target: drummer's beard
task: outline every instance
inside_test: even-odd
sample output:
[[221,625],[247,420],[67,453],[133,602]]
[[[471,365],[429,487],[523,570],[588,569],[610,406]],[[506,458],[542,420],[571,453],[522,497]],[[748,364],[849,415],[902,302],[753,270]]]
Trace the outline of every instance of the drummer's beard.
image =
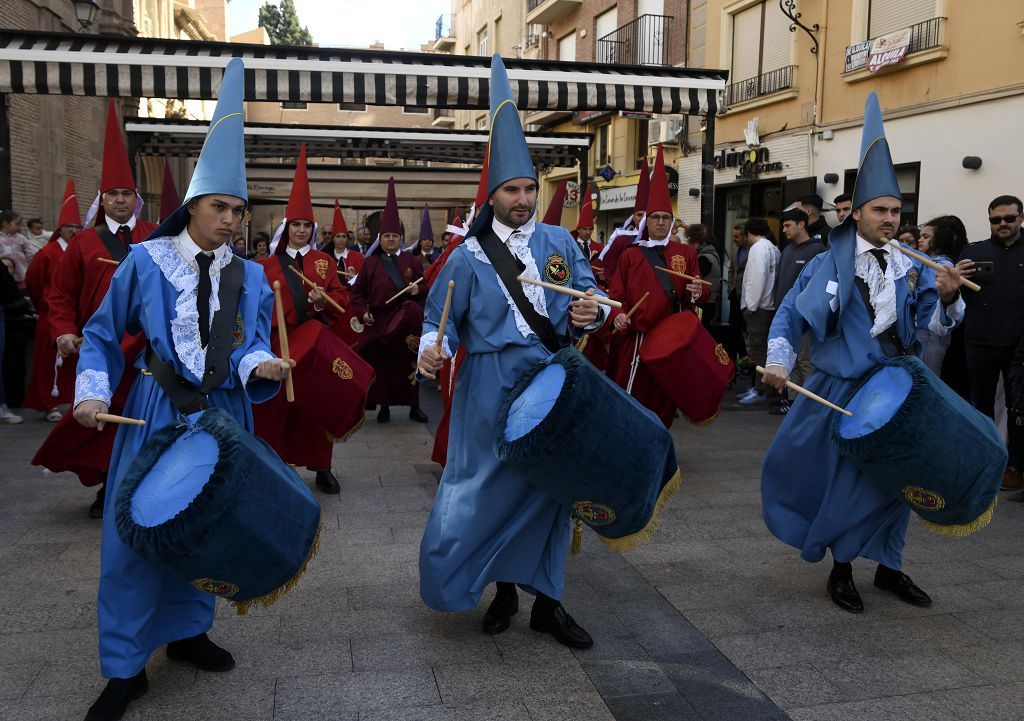
[[492,207],[496,220],[506,226],[512,228],[518,228],[528,222],[533,217],[535,210],[535,206],[531,206],[526,203],[517,203],[507,207],[501,207],[496,200]]

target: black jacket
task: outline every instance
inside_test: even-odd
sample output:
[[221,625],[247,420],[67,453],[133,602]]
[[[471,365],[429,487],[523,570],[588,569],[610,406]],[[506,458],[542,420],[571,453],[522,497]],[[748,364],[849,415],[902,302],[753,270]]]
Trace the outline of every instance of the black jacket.
[[1000,240],[993,238],[968,245],[961,254],[960,258],[976,261],[992,261],[994,274],[989,278],[975,279],[982,289],[977,292],[964,288],[962,290],[967,308],[964,322],[966,343],[977,345],[1011,347],[1016,345],[1024,333],[1024,236],[1008,248]]

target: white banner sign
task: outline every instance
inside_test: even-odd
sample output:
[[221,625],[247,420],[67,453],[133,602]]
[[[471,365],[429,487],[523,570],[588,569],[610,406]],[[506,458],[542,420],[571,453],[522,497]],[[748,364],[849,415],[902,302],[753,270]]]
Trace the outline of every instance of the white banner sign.
[[911,28],[904,28],[879,37],[872,40],[868,57],[868,68],[871,72],[875,72],[884,66],[896,64],[902,61],[908,50],[911,37]]
[[600,189],[599,194],[599,211],[622,209],[626,208],[633,209],[636,199],[637,185],[633,185],[604,188]]

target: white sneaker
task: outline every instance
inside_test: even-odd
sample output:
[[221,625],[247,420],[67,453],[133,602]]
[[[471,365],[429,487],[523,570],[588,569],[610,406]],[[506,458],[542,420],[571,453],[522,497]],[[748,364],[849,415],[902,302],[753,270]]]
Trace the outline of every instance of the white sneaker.
[[19,424],[23,422],[23,418],[11,412],[6,405],[0,405],[0,423],[13,424]]
[[742,402],[748,400],[756,394],[755,388],[751,387],[744,393],[737,398],[737,402]]
[[59,409],[54,408],[46,412],[45,418],[46,421],[55,423],[60,421],[63,415]]
[[764,405],[767,401],[765,393],[754,391],[749,395],[739,399],[738,404],[745,406]]

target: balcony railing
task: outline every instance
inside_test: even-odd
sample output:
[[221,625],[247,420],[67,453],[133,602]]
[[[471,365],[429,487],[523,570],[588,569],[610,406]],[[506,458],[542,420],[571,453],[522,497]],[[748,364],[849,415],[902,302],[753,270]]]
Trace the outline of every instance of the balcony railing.
[[[943,17],[936,17],[910,26],[910,38],[907,50],[907,55],[941,46],[941,33]],[[844,72],[849,72],[867,66],[868,62],[868,51],[872,38],[847,49],[847,63]]]
[[726,105],[730,106],[740,103],[776,93],[793,87],[794,71],[796,66],[787,66],[726,86]]
[[643,15],[597,40],[597,58],[599,62],[622,64],[671,66],[670,56],[671,52],[670,34],[673,17],[660,15]]
[[537,8],[541,4],[546,0],[528,0],[527,5],[527,13],[531,12]]

